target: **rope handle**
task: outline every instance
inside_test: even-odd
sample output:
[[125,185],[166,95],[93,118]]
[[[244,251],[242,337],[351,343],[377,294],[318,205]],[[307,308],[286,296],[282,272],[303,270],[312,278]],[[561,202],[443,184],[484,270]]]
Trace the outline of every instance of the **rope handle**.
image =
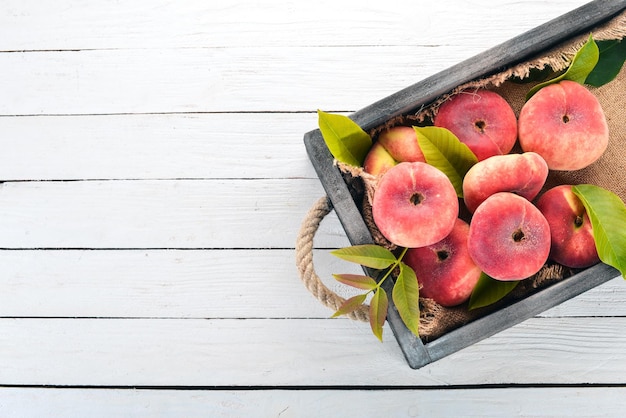
[[[297,238],[295,247],[296,257],[296,264],[298,268],[301,280],[312,295],[327,307],[336,311],[346,300],[326,287],[315,271],[313,261],[313,240],[321,222],[333,209],[330,199],[326,195],[316,201],[309,210],[302,223]],[[365,322],[369,322],[369,306],[364,304],[355,310],[345,315],[351,319]]]

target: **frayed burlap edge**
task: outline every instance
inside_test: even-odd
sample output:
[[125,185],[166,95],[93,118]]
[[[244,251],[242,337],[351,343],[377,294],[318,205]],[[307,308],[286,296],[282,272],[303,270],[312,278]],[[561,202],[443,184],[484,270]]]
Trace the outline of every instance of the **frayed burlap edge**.
[[[581,34],[538,56],[493,75],[462,84],[414,114],[399,116],[389,120],[381,126],[373,128],[370,133],[374,139],[382,131],[394,126],[423,124],[434,117],[440,105],[456,94],[479,89],[496,89],[512,79],[523,81],[528,78],[533,70],[541,71],[548,69],[555,73],[565,70],[579,49],[587,40],[591,32],[595,41],[621,39],[626,37],[626,10],[608,22],[585,34]],[[420,336],[424,342],[432,341],[450,331],[488,313],[493,312],[550,285],[573,275],[578,271],[550,262],[536,274],[522,282],[506,297],[494,305],[469,311],[467,304],[451,307],[443,307],[431,299],[420,298],[421,311],[420,326]],[[397,249],[380,232],[376,227],[371,214],[371,204],[380,177],[367,173],[360,167],[350,166],[336,161],[335,163],[345,176],[349,185],[351,181],[360,181],[362,189],[361,201],[357,202],[375,243],[393,250]]]

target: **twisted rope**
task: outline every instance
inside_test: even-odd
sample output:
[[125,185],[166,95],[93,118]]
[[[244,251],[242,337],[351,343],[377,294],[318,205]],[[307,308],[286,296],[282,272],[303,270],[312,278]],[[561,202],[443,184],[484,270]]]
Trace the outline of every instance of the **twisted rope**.
[[[313,261],[313,240],[316,233],[322,220],[332,209],[332,205],[327,196],[321,198],[311,207],[302,223],[296,242],[295,248],[296,256],[296,264],[300,273],[300,277],[306,287],[313,296],[326,306],[336,311],[346,300],[333,292],[324,285],[315,271]],[[366,305],[362,305],[357,309],[347,314],[350,319],[369,322],[369,307]]]

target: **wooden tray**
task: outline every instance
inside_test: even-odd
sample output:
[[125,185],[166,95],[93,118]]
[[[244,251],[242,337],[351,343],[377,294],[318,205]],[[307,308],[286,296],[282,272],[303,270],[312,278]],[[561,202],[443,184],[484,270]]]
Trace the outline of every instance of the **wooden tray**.
[[[350,117],[366,131],[379,126],[397,116],[410,114],[461,84],[501,71],[505,68],[524,61],[576,35],[582,34],[626,9],[626,0],[597,0],[589,3],[525,33],[393,94],[354,113]],[[610,266],[600,263],[491,314],[482,317],[425,344],[405,327],[391,299],[387,319],[410,367],[416,369],[453,353],[523,321],[618,276],[619,272]],[[323,140],[319,129],[304,134],[304,142],[309,156],[349,240],[353,245],[373,243],[371,235],[344,180]],[[392,283],[386,281],[385,291],[391,292]],[[367,270],[366,274],[376,274]]]

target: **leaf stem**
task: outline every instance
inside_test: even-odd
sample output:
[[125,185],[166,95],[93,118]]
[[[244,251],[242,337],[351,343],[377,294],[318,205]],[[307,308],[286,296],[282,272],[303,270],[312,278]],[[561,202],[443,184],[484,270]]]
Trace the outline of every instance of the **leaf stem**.
[[376,289],[370,290],[372,291],[376,290],[381,287],[383,283],[391,274],[398,266],[400,266],[402,260],[408,250],[408,248],[403,248],[402,252],[401,253],[397,258],[392,265],[388,267],[387,271],[383,277],[378,282]]

